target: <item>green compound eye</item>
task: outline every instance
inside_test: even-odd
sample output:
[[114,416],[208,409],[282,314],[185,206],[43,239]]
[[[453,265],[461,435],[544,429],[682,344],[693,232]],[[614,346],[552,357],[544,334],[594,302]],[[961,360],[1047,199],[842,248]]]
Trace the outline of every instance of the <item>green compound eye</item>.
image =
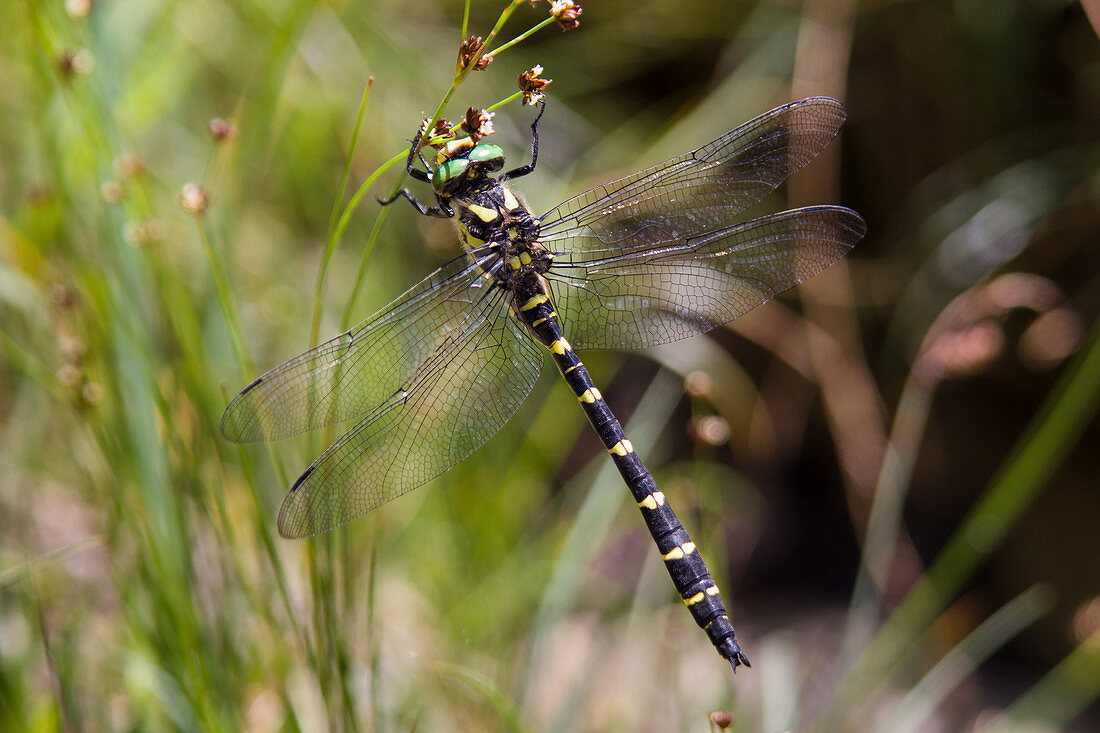
[[452,192],[460,181],[470,162],[467,158],[459,158],[443,162],[434,171],[432,177],[432,186],[437,192],[444,194]]
[[501,148],[493,144],[481,143],[474,147],[467,156],[470,162],[479,164],[486,169],[494,172],[500,170],[504,164],[504,154]]

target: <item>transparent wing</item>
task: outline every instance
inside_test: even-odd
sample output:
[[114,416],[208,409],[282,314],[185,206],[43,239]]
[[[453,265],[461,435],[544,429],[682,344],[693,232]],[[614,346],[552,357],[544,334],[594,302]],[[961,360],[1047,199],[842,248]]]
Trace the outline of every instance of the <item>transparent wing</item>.
[[563,329],[574,348],[620,349],[649,347],[703,333],[732,320],[808,278],[842,257],[866,232],[865,222],[851,209],[833,206],[814,206],[783,212],[682,239],[641,240],[633,246],[618,248],[611,253],[592,238],[593,249],[568,251],[558,254],[548,275]]
[[694,151],[578,195],[541,216],[541,241],[553,251],[604,249],[607,253],[646,242],[674,242],[732,223],[741,212],[755,204],[822,151],[835,136],[846,116],[842,106],[835,99],[816,97],[781,106],[745,124]]
[[522,330],[521,324],[509,314],[502,300],[492,293],[477,304],[464,329],[449,334],[410,378],[407,388],[385,400],[313,462],[283,501],[277,525],[282,536],[295,539],[327,531],[431,480],[474,452],[513,415],[535,384],[544,353]]
[[448,334],[466,328],[474,302],[490,289],[476,260],[492,255],[475,250],[473,260],[465,255],[437,270],[385,307],[352,329],[270,370],[234,397],[223,414],[221,427],[224,438],[237,443],[253,443],[281,439],[323,426],[361,417],[398,391]]

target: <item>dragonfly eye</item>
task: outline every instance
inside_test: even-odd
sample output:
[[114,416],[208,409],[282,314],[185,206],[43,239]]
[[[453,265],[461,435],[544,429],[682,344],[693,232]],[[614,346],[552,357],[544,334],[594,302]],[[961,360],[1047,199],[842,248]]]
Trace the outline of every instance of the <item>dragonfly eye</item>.
[[467,156],[470,162],[479,165],[482,169],[493,172],[499,171],[503,168],[505,161],[504,154],[501,148],[493,144],[485,143],[480,143],[471,150]]
[[466,158],[458,158],[442,162],[436,168],[432,176],[432,185],[436,192],[443,195],[453,194],[462,182],[470,161]]

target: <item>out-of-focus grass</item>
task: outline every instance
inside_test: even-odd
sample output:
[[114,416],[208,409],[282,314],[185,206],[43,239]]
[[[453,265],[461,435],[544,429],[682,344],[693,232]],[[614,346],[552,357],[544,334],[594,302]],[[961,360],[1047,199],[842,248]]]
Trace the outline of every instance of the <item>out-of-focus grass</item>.
[[[1096,503],[1072,493],[1042,515],[1058,518],[1022,585],[999,596],[971,585],[1001,544],[1030,529],[1026,511],[1048,485],[1078,486],[1097,464],[1071,451],[1095,420],[1098,297],[1100,52],[1080,10],[1019,1],[985,14],[977,3],[915,3],[884,6],[604,2],[587,7],[579,32],[542,31],[460,86],[447,116],[507,97],[520,70],[541,62],[553,79],[538,174],[523,181],[532,208],[540,211],[584,186],[691,147],[792,96],[823,92],[847,97],[852,119],[842,141],[791,188],[794,200],[838,198],[864,212],[872,232],[849,267],[829,271],[801,310],[775,303],[721,333],[653,352],[655,362],[593,353],[585,358],[707,555],[755,666],[733,679],[673,595],[639,522],[568,393],[548,373],[507,429],[446,476],[338,532],[297,544],[274,536],[274,512],[290,480],[319,450],[318,437],[244,450],[221,441],[217,423],[229,392],[341,326],[346,306],[362,317],[458,251],[448,225],[392,211],[361,279],[360,260],[392,178],[369,189],[340,237],[326,238],[351,190],[398,152],[450,85],[463,11],[461,2],[24,1],[0,4],[0,496],[0,729],[403,729],[704,730],[709,710],[732,709],[739,729],[954,727],[996,717],[999,726],[1068,726],[1096,697],[1096,542],[1074,535],[1074,518]],[[497,139],[514,158],[526,151],[530,112],[512,104],[496,115]],[[1051,656],[1029,653],[1028,634],[1047,612],[1062,635]],[[502,5],[473,3],[469,32],[486,36]],[[540,21],[545,8],[519,5],[501,41]],[[179,202],[185,182],[201,183],[210,205],[198,216]],[[207,130],[212,117],[231,119],[236,133],[218,141]],[[983,440],[943,441],[957,423]],[[1007,383],[1020,398],[1010,411],[994,389]],[[369,75],[376,80],[358,126],[355,116]],[[349,149],[348,193],[338,196]],[[812,574],[833,573],[824,594]],[[995,655],[1019,633],[1021,649]],[[950,496],[930,490],[947,476]]]

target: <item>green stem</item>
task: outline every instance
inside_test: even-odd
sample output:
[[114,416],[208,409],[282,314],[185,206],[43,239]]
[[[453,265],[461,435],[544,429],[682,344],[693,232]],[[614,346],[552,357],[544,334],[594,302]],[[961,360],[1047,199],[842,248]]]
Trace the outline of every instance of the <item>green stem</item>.
[[495,49],[482,55],[495,57],[504,51],[526,39],[543,28],[555,22],[554,16],[550,16],[523,33]]
[[[391,209],[384,206],[373,224],[361,257],[351,296],[348,299],[341,321],[341,328],[346,329],[350,323],[350,316],[354,311],[354,305],[358,297],[366,271],[383,224]],[[366,192],[381,174],[407,157],[407,151],[395,155],[372,173],[360,186],[346,207],[336,227],[335,234],[336,239],[341,238],[350,220],[351,214]],[[398,186],[389,197],[394,196],[399,188]]]
[[523,91],[518,91],[504,99],[490,106],[485,109],[486,112],[492,112],[519,98],[523,95]]
[[243,330],[230,291],[225,266],[220,253],[213,243],[205,217],[200,214],[196,216],[196,225],[209,265],[220,305],[223,311],[242,373],[247,379],[254,371],[254,366],[245,347],[242,334]]
[[1063,374],[1040,410],[980,499],[930,567],[895,611],[848,676],[835,700],[833,713],[838,715],[845,705],[872,698],[868,691],[885,684],[904,659],[915,638],[927,627],[958,592],[984,560],[996,549],[1066,456],[1095,415],[1100,401],[1100,324],[1098,320],[1081,351]]
[[1028,729],[1029,724],[1048,730],[1064,729],[1100,695],[1100,630],[1096,630],[1084,640],[1065,658],[1030,690],[1014,702],[1002,719],[990,726],[991,733],[1003,733]]
[[373,85],[374,77],[369,77],[362,96],[347,155],[338,192],[334,199],[327,228],[325,249],[316,283],[314,296],[310,330],[309,345],[312,349],[318,342],[322,308],[322,300],[323,286],[328,267],[344,228],[337,231],[337,221],[347,221],[339,217],[340,205],[346,191],[356,147],[365,111]]

